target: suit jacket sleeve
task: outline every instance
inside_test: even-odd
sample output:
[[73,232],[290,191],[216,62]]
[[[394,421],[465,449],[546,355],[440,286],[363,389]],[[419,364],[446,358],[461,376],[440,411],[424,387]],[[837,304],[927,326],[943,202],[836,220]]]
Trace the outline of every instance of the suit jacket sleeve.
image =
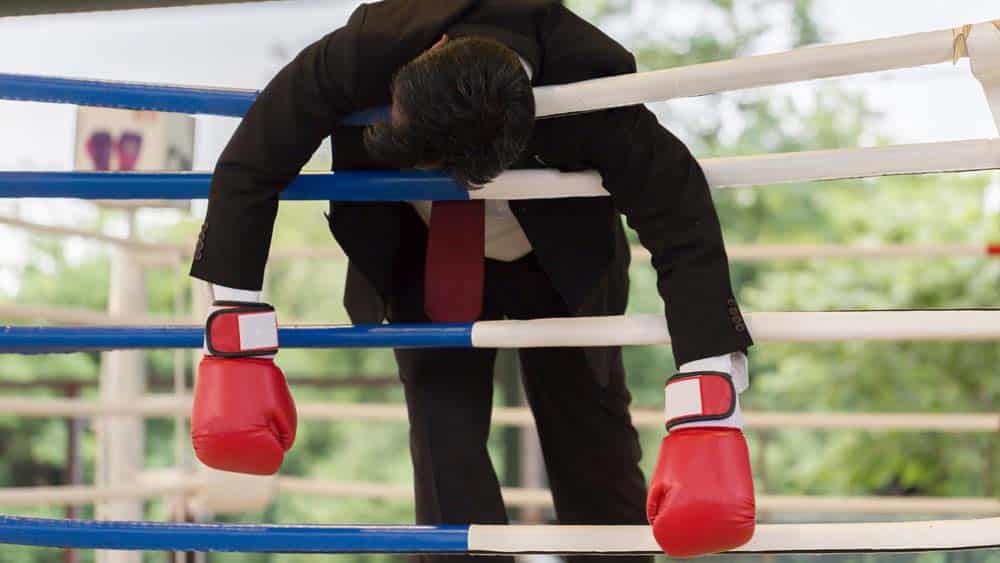
[[358,30],[367,9],[363,5],[352,16],[346,26],[326,36],[305,49],[273,78],[251,107],[220,157],[213,175],[207,213],[195,252],[190,275],[212,283],[240,289],[259,290],[262,284],[280,192],[293,180],[323,140],[343,118],[360,108],[356,98]]
[[567,124],[581,140],[581,158],[599,171],[617,209],[622,212],[651,256],[670,329],[675,359],[679,365],[697,359],[745,350],[752,342],[732,291],[728,263],[720,225],[705,176],[699,164],[680,140],[659,124],[654,114],[643,106],[633,106],[567,118]]
[[[732,290],[720,225],[703,171],[683,143],[658,123],[656,117],[642,105],[538,121],[535,134],[541,145],[552,148],[550,156],[565,170],[598,169],[615,206],[637,233],[643,246],[650,251],[671,333],[675,359],[679,365],[694,360],[745,350],[752,343]],[[636,72],[635,58],[621,45],[555,1],[550,3],[541,21],[539,35],[543,43],[543,74],[547,83],[558,84]]]

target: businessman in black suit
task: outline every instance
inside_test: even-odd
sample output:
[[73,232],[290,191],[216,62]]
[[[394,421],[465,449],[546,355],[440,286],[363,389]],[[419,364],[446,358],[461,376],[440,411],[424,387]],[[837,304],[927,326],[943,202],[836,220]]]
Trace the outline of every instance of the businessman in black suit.
[[[258,301],[280,193],[326,137],[333,134],[334,170],[441,168],[472,190],[509,168],[554,168],[564,171],[598,170],[611,197],[450,203],[410,202],[331,202],[330,228],[350,259],[344,302],[354,323],[458,321],[621,315],[627,305],[629,249],[619,215],[624,215],[650,253],[670,326],[674,356],[681,370],[725,374],[737,393],[746,387],[746,350],[752,343],[733,294],[720,227],[703,172],[686,147],[642,105],[534,121],[533,87],[636,72],[634,58],[627,50],[554,0],[389,0],[359,6],[346,25],[309,46],[268,84],[243,120],[216,166],[207,214],[190,274],[213,284],[216,300],[241,303]],[[535,416],[559,521],[564,524],[636,524],[647,520],[638,438],[631,422],[620,347],[527,349],[519,351],[526,395]],[[487,452],[495,349],[395,350],[409,413],[418,524],[507,522],[498,482]],[[339,125],[352,112],[385,105],[393,107],[391,121],[369,127]],[[730,392],[725,412],[685,414],[685,423],[738,419],[738,398]],[[231,377],[238,378],[243,358],[229,356]],[[700,552],[733,547],[709,542]]]

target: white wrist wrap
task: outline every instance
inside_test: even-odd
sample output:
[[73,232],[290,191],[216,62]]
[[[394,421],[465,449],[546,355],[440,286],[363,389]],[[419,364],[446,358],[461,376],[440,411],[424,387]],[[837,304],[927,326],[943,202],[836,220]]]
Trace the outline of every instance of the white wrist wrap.
[[680,428],[701,427],[727,427],[742,428],[742,419],[739,409],[738,395],[730,374],[721,372],[700,371],[687,373],[678,373],[668,380],[665,387],[665,424],[668,431]]
[[213,284],[212,289],[213,299],[217,301],[260,302],[261,291],[250,290],[246,290],[231,288],[224,286]]
[[215,356],[234,357],[268,356],[276,353],[278,349],[278,336],[276,315],[272,306],[266,304],[216,301],[206,323],[205,342],[208,353]]

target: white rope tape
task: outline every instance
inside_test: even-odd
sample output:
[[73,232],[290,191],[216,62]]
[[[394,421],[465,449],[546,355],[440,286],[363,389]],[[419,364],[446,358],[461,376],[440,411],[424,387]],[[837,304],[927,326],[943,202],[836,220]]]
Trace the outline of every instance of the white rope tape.
[[984,139],[861,148],[855,148],[708,159],[701,161],[709,182],[713,187],[738,187],[827,180],[836,180],[896,175],[959,172],[1000,169],[1000,139]]
[[972,30],[963,29],[963,41],[970,56],[972,71],[981,84],[993,115],[995,124],[1000,132],[1000,19],[989,25],[984,25]]
[[[870,341],[925,340],[985,340],[1000,339],[1000,310],[921,310],[915,311],[801,312],[764,312],[747,314],[746,323],[756,342],[823,342],[835,340]],[[526,321],[489,321],[475,323],[472,330],[472,342],[475,347],[504,348],[583,346],[648,345],[664,344],[670,341],[669,331],[663,315],[635,315],[631,316],[541,319]]]
[[[546,116],[574,112],[588,111],[759,87],[856,74],[922,66],[953,61],[956,55],[955,31],[951,29],[858,42],[802,48],[782,53],[761,55],[629,75],[602,78],[572,84],[535,88],[537,115]],[[992,22],[969,26],[972,39],[989,31]]]
[[[754,536],[749,543],[737,549],[735,553],[796,553],[894,551],[931,551],[995,547],[1000,546],[1000,517],[972,520],[950,520],[922,522],[758,525]],[[469,550],[494,553],[661,553],[648,526],[502,526],[472,525],[469,536]]]
[[[894,175],[962,172],[1000,169],[1000,139],[983,139],[864,148],[856,148],[703,159],[699,160],[709,182],[714,188],[758,186],[786,183],[849,179]],[[597,172],[562,173],[554,170],[517,170],[502,175],[482,189],[469,193],[473,199],[533,199],[539,197],[539,186],[545,186],[545,197],[600,197],[608,195]]]

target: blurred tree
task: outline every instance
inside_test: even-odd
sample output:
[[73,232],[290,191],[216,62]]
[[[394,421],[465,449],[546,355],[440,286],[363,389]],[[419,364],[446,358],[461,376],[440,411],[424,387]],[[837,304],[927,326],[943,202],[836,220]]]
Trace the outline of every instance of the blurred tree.
[[[999,220],[982,209],[987,175],[892,178],[715,191],[716,203],[729,243],[923,243],[980,242],[996,236]],[[751,355],[754,385],[744,399],[746,407],[791,410],[995,412],[1000,384],[988,375],[996,361],[996,344],[942,343],[852,344],[757,345]],[[780,432],[773,441],[766,471],[771,492],[796,493],[971,495],[997,494],[997,437],[882,433],[818,433]],[[1000,282],[1000,266],[982,259],[883,262],[851,261],[734,265],[732,278],[747,310],[812,310],[857,308],[993,307]],[[863,97],[839,87],[836,81],[815,82],[811,97],[778,86],[654,104],[664,124],[682,137],[700,156],[726,156],[852,147],[871,139],[882,145],[890,142]],[[755,52],[808,45],[822,39],[811,0],[666,2],[647,1],[573,0],[568,5],[594,19],[603,28],[621,31],[616,37],[636,52],[641,69],[663,68],[742,56]],[[672,366],[667,349],[641,348],[627,351],[631,387],[637,403],[659,407],[661,382]],[[649,265],[633,267],[632,311],[662,311]],[[673,25],[677,7],[689,20]],[[647,451],[654,446],[659,432],[647,436]]]

